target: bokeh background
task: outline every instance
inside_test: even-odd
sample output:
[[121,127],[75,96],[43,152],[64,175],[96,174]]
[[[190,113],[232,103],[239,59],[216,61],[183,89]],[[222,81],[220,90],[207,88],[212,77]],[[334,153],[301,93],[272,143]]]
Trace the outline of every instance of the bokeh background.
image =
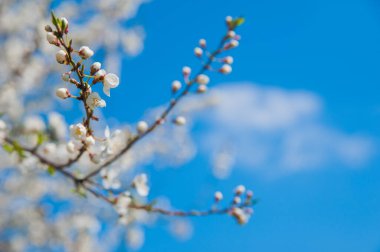
[[[192,224],[182,223],[185,233],[176,240],[168,231],[168,226],[158,222],[151,228],[145,228],[145,242],[140,251],[380,251],[380,180],[379,159],[380,97],[379,91],[380,75],[380,2],[375,0],[332,0],[308,1],[204,0],[179,1],[155,0],[142,5],[135,16],[122,25],[144,27],[138,30],[144,42],[128,56],[122,56],[121,64],[108,64],[112,70],[120,73],[122,85],[113,94],[102,114],[109,120],[111,126],[138,121],[149,112],[148,108],[155,108],[167,102],[170,97],[169,89],[171,81],[181,78],[181,66],[188,65],[195,69],[200,65],[191,53],[200,38],[205,38],[210,46],[216,45],[224,30],[224,19],[226,15],[244,16],[246,21],[238,31],[242,38],[240,45],[234,52],[233,73],[227,76],[211,75],[210,94],[186,100],[184,107],[199,104],[202,109],[191,109],[184,114],[189,118],[188,132],[192,137],[189,159],[179,166],[159,160],[139,167],[148,173],[152,187],[151,198],[165,194],[177,208],[207,208],[216,189],[228,196],[236,185],[243,184],[252,189],[260,200],[248,225],[240,226],[226,216],[190,219]],[[77,114],[65,112],[68,122],[79,118]],[[127,250],[124,242],[120,241],[113,251]],[[103,60],[105,56],[100,50],[95,59]],[[54,9],[63,3],[58,1],[50,6]]]

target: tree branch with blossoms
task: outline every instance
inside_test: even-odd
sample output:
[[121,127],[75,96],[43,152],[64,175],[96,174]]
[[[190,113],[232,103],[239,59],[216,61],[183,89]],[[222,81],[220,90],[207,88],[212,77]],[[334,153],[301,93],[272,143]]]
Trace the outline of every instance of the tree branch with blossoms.
[[[104,147],[101,153],[96,153],[91,149],[102,140],[94,135],[91,122],[100,120],[94,114],[97,108],[102,108],[106,106],[106,102],[100,97],[99,93],[92,91],[101,83],[103,91],[106,96],[110,96],[110,90],[119,86],[119,77],[112,73],[108,73],[101,67],[101,63],[97,62],[92,63],[90,69],[86,68],[86,63],[95,53],[87,46],[82,46],[76,51],[73,46],[73,40],[69,38],[69,21],[65,18],[58,18],[52,13],[52,22],[54,29],[49,25],[45,26],[47,41],[60,49],[56,54],[56,61],[60,64],[69,66],[69,70],[62,74],[62,80],[71,84],[76,88],[77,94],[73,94],[66,88],[58,88],[55,95],[62,99],[73,99],[81,102],[85,111],[85,115],[82,122],[70,126],[71,139],[67,144],[67,151],[74,155],[65,162],[59,163],[46,157],[40,153],[40,147],[44,141],[44,134],[40,132],[37,136],[37,144],[32,147],[25,146],[7,135],[12,135],[12,129],[9,129],[4,121],[0,121],[0,130],[3,148],[10,153],[16,152],[21,161],[27,153],[38,159],[41,164],[45,166],[49,173],[58,172],[73,181],[77,193],[84,196],[88,193],[112,205],[120,216],[120,222],[127,224],[131,221],[128,218],[130,212],[141,210],[151,213],[156,213],[169,216],[205,216],[217,214],[228,214],[232,216],[241,224],[246,223],[253,211],[252,206],[257,202],[253,198],[253,192],[240,185],[235,189],[231,203],[223,208],[219,206],[223,196],[221,192],[215,192],[213,207],[208,210],[194,210],[188,211],[167,209],[156,206],[154,202],[150,203],[143,203],[138,200],[148,196],[149,190],[147,175],[143,173],[136,176],[131,183],[130,189],[121,192],[116,190],[121,186],[113,172],[107,168],[117,161],[141,140],[153,132],[160,126],[166,123],[171,112],[184,97],[191,93],[205,93],[210,79],[206,73],[210,71],[216,71],[222,74],[229,74],[232,70],[233,57],[229,56],[221,57],[223,53],[227,52],[239,45],[240,36],[236,34],[236,28],[244,22],[243,18],[226,17],[227,31],[214,51],[209,51],[205,39],[199,40],[199,46],[194,49],[194,53],[202,62],[200,69],[193,75],[190,67],[182,67],[183,83],[177,80],[172,83],[172,98],[166,108],[151,124],[141,121],[137,123],[136,132],[127,138],[124,146],[118,152],[104,155]],[[91,161],[99,166],[85,175],[79,175],[69,171],[68,168],[77,163],[86,153]],[[178,116],[171,121],[179,126],[186,124],[186,117]],[[103,183],[99,185],[97,178],[100,174]]]

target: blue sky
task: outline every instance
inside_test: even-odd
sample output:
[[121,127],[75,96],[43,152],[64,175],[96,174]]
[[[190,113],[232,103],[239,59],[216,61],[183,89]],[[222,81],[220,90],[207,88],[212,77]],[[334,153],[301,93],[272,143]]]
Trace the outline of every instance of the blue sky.
[[[139,120],[147,108],[161,105],[169,99],[168,88],[172,80],[180,77],[180,69],[185,65],[198,66],[191,52],[199,38],[205,37],[211,44],[215,44],[224,30],[223,22],[226,15],[244,15],[247,21],[239,31],[242,36],[241,46],[233,53],[235,59],[233,73],[229,76],[212,76],[213,87],[246,84],[264,90],[275,88],[287,93],[306,92],[316,99],[318,104],[322,104],[317,113],[311,113],[307,123],[298,120],[296,131],[312,126],[349,137],[359,135],[370,142],[371,147],[364,161],[351,167],[350,160],[328,158],[320,164],[311,164],[312,169],[303,166],[295,171],[281,170],[269,165],[261,169],[250,169],[246,162],[237,162],[228,180],[218,181],[212,177],[208,157],[202,152],[182,169],[170,169],[158,172],[151,169],[153,195],[167,195],[175,206],[185,208],[206,207],[212,192],[220,189],[227,195],[236,184],[242,183],[253,189],[261,200],[250,223],[243,227],[238,226],[227,216],[193,219],[195,233],[190,241],[178,242],[169,235],[162,224],[146,231],[146,243],[141,251],[376,251],[380,251],[380,205],[379,160],[380,96],[378,86],[380,82],[380,3],[375,0],[332,0],[308,1],[296,0],[282,1],[278,0],[258,1],[254,0],[214,1],[195,0],[189,1],[157,0],[143,6],[138,15],[131,23],[140,24],[145,28],[147,34],[143,53],[137,57],[124,60],[121,89],[115,92],[104,113],[106,117],[114,117],[122,121],[133,122]],[[212,131],[204,120],[200,119],[193,124],[194,137],[198,139]],[[320,151],[334,143],[326,141],[315,151]],[[278,176],[265,176],[269,173],[279,172]],[[245,133],[237,130],[233,136]],[[237,152],[243,151],[237,142]],[[272,134],[265,131],[266,138]],[[276,151],[270,157],[276,158]]]

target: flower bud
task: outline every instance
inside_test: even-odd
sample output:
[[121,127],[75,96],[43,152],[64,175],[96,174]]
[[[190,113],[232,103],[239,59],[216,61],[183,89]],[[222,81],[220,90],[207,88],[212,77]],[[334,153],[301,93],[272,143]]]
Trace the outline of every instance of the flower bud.
[[68,58],[66,52],[63,50],[59,50],[56,54],[56,61],[60,64],[68,64]]
[[71,95],[68,90],[69,89],[64,88],[60,88],[56,90],[56,93],[57,97],[62,98],[60,99],[65,99],[71,96]]
[[205,85],[199,85],[197,89],[197,93],[205,93],[207,90],[207,86]]
[[206,85],[208,84],[210,80],[208,76],[204,74],[201,74],[196,77],[196,81],[197,83],[202,85]]
[[250,199],[253,197],[253,191],[249,190],[248,190],[246,194],[247,198]]
[[46,32],[52,32],[53,31],[50,25],[46,25],[44,28]]
[[67,34],[68,33],[68,29],[69,25],[68,20],[64,17],[63,17],[60,19],[61,23],[61,27],[63,32]]
[[101,63],[99,62],[95,62],[91,65],[90,70],[90,74],[93,75],[101,69]]
[[174,93],[178,91],[180,88],[181,90],[182,85],[180,81],[176,80],[172,82],[172,92]]
[[92,82],[94,84],[98,82],[99,81],[103,81],[106,74],[106,71],[103,69],[101,69],[97,71],[94,75],[95,76]]
[[232,69],[232,67],[228,64],[224,64],[219,70],[220,73],[227,74],[231,73]]
[[233,203],[234,204],[240,204],[241,202],[241,198],[237,196],[235,198],[234,196]]
[[59,45],[59,41],[57,37],[51,32],[47,32],[46,37],[49,43],[57,46]]
[[214,197],[215,201],[218,202],[222,200],[223,199],[223,195],[220,191],[216,191],[218,192],[215,192]]
[[136,127],[139,134],[141,134],[145,133],[148,129],[148,124],[144,121],[140,121],[137,123],[137,127]]
[[233,18],[231,16],[227,16],[225,19],[227,25],[230,26],[232,22]]
[[181,126],[186,124],[186,118],[182,116],[177,116],[179,117],[176,117],[173,121],[175,124]]
[[194,54],[198,57],[201,57],[203,55],[203,51],[200,47],[196,47],[194,50]]
[[70,153],[74,153],[76,151],[76,147],[73,141],[69,141],[66,145],[66,150]]
[[87,59],[92,56],[93,56],[94,52],[88,47],[86,46],[82,46],[79,50],[78,55],[79,53],[79,56],[83,59]]
[[185,66],[184,68],[183,66],[182,72],[185,77],[188,77],[189,76],[191,72],[191,68],[187,66]]
[[231,30],[227,32],[227,37],[230,38],[234,38],[236,36],[236,32],[232,30]]
[[234,48],[238,46],[239,44],[239,42],[238,41],[234,39],[235,40],[232,40],[227,44],[224,46],[224,50],[226,50]]
[[199,46],[202,48],[206,48],[206,40],[204,39],[200,39],[199,42]]
[[240,195],[244,193],[246,190],[245,186],[243,185],[238,185],[235,189],[235,193],[236,195]]
[[88,136],[85,138],[85,142],[87,146],[91,146],[95,144],[95,140],[93,136]]
[[233,57],[229,56],[228,56],[224,58],[223,59],[222,61],[227,64],[231,65],[233,62]]
[[65,72],[67,73],[63,73],[61,76],[62,80],[66,82],[70,81],[70,78],[71,72]]

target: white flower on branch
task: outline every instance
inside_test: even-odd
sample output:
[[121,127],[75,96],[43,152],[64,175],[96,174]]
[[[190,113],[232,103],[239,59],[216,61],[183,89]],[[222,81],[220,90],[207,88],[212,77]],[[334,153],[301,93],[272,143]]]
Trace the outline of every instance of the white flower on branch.
[[228,74],[232,72],[232,67],[228,64],[224,64],[219,70],[219,72],[224,74]]
[[88,136],[85,138],[85,142],[87,146],[90,146],[95,145],[95,140],[93,136]]
[[75,125],[70,125],[70,133],[73,138],[77,140],[83,140],[85,138],[87,131],[87,130],[83,124],[79,123]]
[[242,195],[246,190],[245,186],[243,185],[238,185],[235,189],[234,191],[236,195]]
[[177,125],[182,126],[186,124],[186,118],[182,116],[179,116],[175,118],[173,122]]
[[2,120],[0,120],[0,144],[2,144],[4,139],[6,135],[6,131],[7,127],[6,123]]
[[132,203],[132,199],[130,193],[128,192],[124,192],[118,197],[116,201],[115,208],[116,212],[120,215],[126,215],[128,212],[128,208],[131,203]]
[[172,82],[172,92],[174,93],[178,91],[180,88],[181,90],[182,85],[180,81],[176,80]]
[[94,51],[90,49],[90,48],[86,46],[82,46],[79,50],[78,52],[79,56],[83,59],[87,59],[93,56],[94,52]]
[[252,209],[251,208],[243,209],[238,207],[234,207],[231,212],[231,215],[236,219],[239,224],[246,224],[249,220],[250,217],[252,213],[251,214]]
[[57,37],[51,32],[47,32],[46,37],[49,43],[55,45],[59,46],[57,45],[59,45],[59,41]]
[[95,62],[91,65],[90,70],[90,74],[93,75],[101,69],[101,63],[99,62]]
[[119,78],[116,74],[110,73],[109,73],[104,76],[103,85],[104,85],[103,89],[103,92],[108,96],[110,96],[110,89],[112,88],[116,88],[119,84]]
[[234,48],[238,46],[239,45],[239,41],[238,41],[234,39],[232,40],[228,43],[225,45],[224,50],[226,50]]
[[201,57],[203,55],[203,51],[200,47],[196,47],[194,50],[194,54],[198,57]]
[[138,122],[136,127],[139,134],[141,134],[145,133],[148,129],[149,126],[148,125],[145,121],[140,121]]
[[100,174],[102,178],[102,184],[105,189],[119,189],[121,185],[120,180],[119,182],[118,176],[119,174],[113,169],[104,169],[102,170],[101,170]]
[[226,56],[225,59],[224,57],[222,61],[227,64],[231,65],[233,62],[233,57],[231,56]]
[[201,74],[196,77],[196,82],[199,84],[203,85],[207,85],[209,83],[210,79],[207,75],[203,74]]
[[56,90],[56,96],[62,99],[65,99],[71,96],[71,95],[68,89],[64,88],[60,88]]
[[205,93],[207,90],[207,86],[205,85],[199,85],[197,89],[197,93]]
[[218,192],[215,192],[214,197],[215,201],[218,202],[222,200],[223,199],[223,195],[220,191],[216,191]]
[[63,50],[59,50],[56,54],[56,61],[60,64],[68,64],[69,62],[68,63],[68,58],[67,53]]
[[106,106],[106,102],[102,99],[101,98],[97,92],[93,92],[88,96],[86,100],[86,104],[93,110],[97,107],[104,107]]
[[186,66],[182,68],[182,72],[184,76],[184,77],[188,77],[189,76],[191,72],[191,68],[187,66]]
[[62,80],[66,82],[68,82],[70,79],[71,72],[65,72],[67,73],[63,73],[61,76]]
[[206,48],[206,40],[204,39],[200,39],[199,42],[199,46],[203,48]]
[[147,186],[148,179],[146,174],[144,173],[143,173],[136,176],[135,177],[132,182],[132,186],[136,189],[137,192],[140,196],[145,197],[148,195],[150,189],[148,185]]

